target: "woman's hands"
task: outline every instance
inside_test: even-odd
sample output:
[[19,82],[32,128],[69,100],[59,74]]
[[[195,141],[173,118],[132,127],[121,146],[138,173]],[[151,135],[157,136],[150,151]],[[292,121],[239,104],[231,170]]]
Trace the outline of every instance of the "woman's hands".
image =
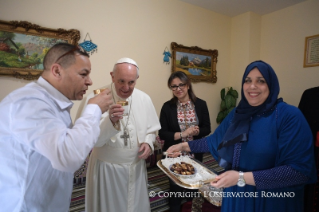
[[230,170],[231,171],[227,171],[217,176],[216,175],[215,181],[213,181],[210,183],[212,187],[221,188],[230,187],[236,185],[238,181],[239,176],[239,172],[238,171]]
[[[239,178],[239,173],[238,171],[230,170],[231,171],[227,171],[217,176],[214,181],[210,182],[211,186],[218,188],[225,188],[233,186],[238,184],[237,183]],[[246,184],[255,186],[255,184],[252,172],[245,172],[244,175],[244,179],[246,182]]]
[[183,137],[192,136],[197,136],[199,133],[199,127],[197,126],[191,126],[188,128],[183,132],[182,133]]
[[186,152],[190,152],[191,151],[187,142],[182,142],[184,143],[180,143],[172,146],[167,149],[167,151],[166,151],[169,157],[174,157],[172,158],[178,157],[181,153],[182,151]]

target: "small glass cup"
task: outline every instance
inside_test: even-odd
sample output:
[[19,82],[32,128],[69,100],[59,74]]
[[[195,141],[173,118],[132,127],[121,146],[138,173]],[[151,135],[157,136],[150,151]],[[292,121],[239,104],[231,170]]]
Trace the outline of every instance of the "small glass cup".
[[101,94],[99,93],[103,92],[106,88],[102,89],[97,89],[93,91],[94,93],[94,95]]
[[200,180],[199,183],[200,187],[201,185],[201,190],[206,192],[204,197],[211,203],[216,206],[220,207],[222,205],[223,189],[224,188],[219,188],[213,187],[210,183],[204,182]]
[[129,111],[127,110],[129,110],[128,105],[128,101],[125,101],[121,100],[123,101],[118,101],[115,103],[121,105],[124,110],[123,112],[123,116],[127,116]]

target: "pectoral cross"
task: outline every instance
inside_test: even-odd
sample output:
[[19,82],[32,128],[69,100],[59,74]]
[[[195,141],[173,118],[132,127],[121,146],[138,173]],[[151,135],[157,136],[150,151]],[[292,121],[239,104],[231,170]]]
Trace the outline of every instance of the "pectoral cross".
[[124,139],[124,145],[127,146],[127,139],[129,138],[129,134],[125,131],[127,130],[125,130],[123,135],[120,136],[120,138]]

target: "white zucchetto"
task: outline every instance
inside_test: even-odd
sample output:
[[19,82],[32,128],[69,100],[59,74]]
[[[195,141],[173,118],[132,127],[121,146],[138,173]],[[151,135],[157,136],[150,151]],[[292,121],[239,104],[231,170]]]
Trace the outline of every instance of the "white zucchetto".
[[123,58],[119,59],[116,63],[116,64],[127,63],[131,64],[137,67],[137,70],[139,70],[139,68],[136,62],[133,60],[129,58]]

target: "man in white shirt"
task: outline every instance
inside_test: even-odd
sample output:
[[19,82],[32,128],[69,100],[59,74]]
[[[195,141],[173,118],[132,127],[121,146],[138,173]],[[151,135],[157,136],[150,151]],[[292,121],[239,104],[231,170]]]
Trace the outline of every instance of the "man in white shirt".
[[91,72],[91,66],[88,54],[82,51],[76,46],[65,43],[60,43],[53,46],[46,55],[43,62],[44,70],[41,77],[35,82],[30,83],[23,87],[14,91],[4,98],[0,104],[0,211],[21,212],[27,211],[56,212],[65,212],[69,210],[73,181],[73,174],[81,165],[96,142],[100,132],[99,123],[102,113],[108,110],[112,98],[109,89],[89,100],[83,114],[73,125],[70,115],[70,110],[73,105],[72,100],[81,100],[86,91],[92,82],[89,76]]
[[[86,183],[86,212],[113,212],[117,211],[124,212],[145,212],[150,211],[150,206],[147,185],[147,176],[145,160],[154,150],[153,144],[156,136],[156,131],[160,129],[160,125],[158,117],[150,97],[145,93],[135,88],[136,82],[139,76],[139,70],[135,61],[129,58],[123,58],[117,61],[111,74],[112,78],[112,84],[106,87],[111,90],[114,104],[110,108],[108,113],[103,114],[100,125],[101,133],[95,147],[90,155]],[[119,101],[128,101],[128,114],[123,117],[123,107],[119,104],[115,104]]]

